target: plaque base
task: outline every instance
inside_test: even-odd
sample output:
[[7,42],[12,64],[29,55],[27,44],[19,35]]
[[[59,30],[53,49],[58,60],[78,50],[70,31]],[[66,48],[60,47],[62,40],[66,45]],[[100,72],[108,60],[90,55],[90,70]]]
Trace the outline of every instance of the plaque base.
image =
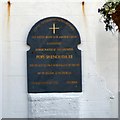
[[79,118],[79,111],[80,111],[78,106],[80,99],[79,95],[78,94],[78,93],[73,94],[69,95],[71,94],[57,93],[52,93],[48,94],[29,94],[29,118],[69,118],[67,117],[72,118]]

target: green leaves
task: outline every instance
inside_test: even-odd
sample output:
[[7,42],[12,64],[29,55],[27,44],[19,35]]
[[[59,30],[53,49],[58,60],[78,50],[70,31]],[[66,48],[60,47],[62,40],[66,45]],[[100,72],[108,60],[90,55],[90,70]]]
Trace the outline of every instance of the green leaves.
[[105,22],[105,27],[106,31],[110,30],[110,31],[116,28],[113,27],[115,26],[113,21],[112,18],[112,14],[116,12],[116,8],[119,4],[120,6],[120,0],[117,0],[117,2],[110,2],[110,1],[105,3],[102,7],[103,8],[99,8],[98,10],[98,14],[99,12],[102,16],[104,24]]

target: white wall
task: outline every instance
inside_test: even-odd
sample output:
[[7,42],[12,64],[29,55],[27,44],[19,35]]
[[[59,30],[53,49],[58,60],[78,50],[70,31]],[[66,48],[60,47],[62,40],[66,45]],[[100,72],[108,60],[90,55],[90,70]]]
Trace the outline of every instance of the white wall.
[[[119,101],[120,97],[120,80],[119,79],[120,75],[120,71],[118,70],[118,92],[119,90],[118,95],[118,99]],[[119,50],[120,42],[120,32],[118,35],[118,61],[120,60],[120,48]],[[120,110],[120,102],[118,101],[118,106],[118,110]],[[118,64],[118,68],[119,70],[120,66],[119,61]],[[120,114],[118,115],[119,117],[120,119]]]
[[[2,29],[0,28],[0,107],[1,105],[0,110],[0,120],[2,117],[2,56],[1,58],[2,54]],[[0,12],[2,9],[2,4],[0,2]],[[2,20],[2,15],[1,13],[0,15],[0,19]],[[0,25],[1,26],[3,21],[1,21],[0,24]]]
[[[68,94],[44,94],[37,96],[37,100],[42,97],[48,101],[47,96],[49,95],[50,98],[56,98],[60,100],[61,104],[61,109],[65,107],[63,103],[65,101],[67,105],[66,96],[70,98],[76,98],[77,104],[75,110],[77,110],[76,117],[117,117],[118,113],[117,112],[118,101],[117,100],[117,93],[118,89],[117,84],[118,84],[117,63],[117,35],[113,35],[109,32],[105,32],[103,24],[98,21],[100,17],[97,12],[98,7],[102,6],[102,1],[101,3],[94,1],[86,1],[85,6],[84,13],[82,10],[81,1],[76,1],[68,3],[67,0],[64,3],[63,1],[58,4],[57,2],[51,3],[53,2],[41,2],[33,1],[29,2],[14,0],[11,1],[12,3],[9,10],[7,3],[3,0],[2,5],[2,9],[3,13],[2,16],[3,20],[2,25],[2,38],[3,36],[1,47],[2,45],[2,68],[1,72],[3,76],[2,75],[3,101],[3,117],[7,117],[28,118],[28,109],[27,86],[27,78],[26,71],[27,73],[26,62],[26,52],[28,48],[26,44],[27,36],[29,31],[34,24],[39,20],[46,17],[55,16],[62,17],[70,21],[76,26],[80,33],[82,41],[82,45],[81,47],[82,51],[83,71],[83,93],[76,94],[72,93]],[[36,113],[36,116],[41,117],[39,115],[46,117],[51,116],[51,115],[47,113],[43,113],[44,107],[38,116]],[[42,105],[46,103],[44,101],[41,103],[37,103],[37,105]],[[53,101],[54,103],[53,107],[57,106],[57,102]],[[110,99],[113,95],[115,99]],[[10,18],[8,15],[10,9],[10,12]],[[48,107],[51,103],[49,101]],[[59,111],[56,107],[55,109],[59,112]],[[74,118],[74,115],[70,116]],[[74,109],[72,114],[74,114]],[[61,117],[61,114],[58,115]],[[62,97],[63,101],[61,101]],[[52,109],[48,109],[48,111]]]

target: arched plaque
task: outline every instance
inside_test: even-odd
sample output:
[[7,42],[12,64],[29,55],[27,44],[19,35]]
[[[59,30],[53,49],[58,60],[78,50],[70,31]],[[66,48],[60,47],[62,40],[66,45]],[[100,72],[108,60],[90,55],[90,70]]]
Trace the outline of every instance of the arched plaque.
[[82,73],[81,68],[82,70],[81,61],[81,52],[82,51],[78,50],[77,45],[81,43],[80,36],[77,30],[73,24],[66,20],[62,18],[56,17],[50,17],[42,20],[41,20],[34,25],[30,31],[27,39],[27,43],[30,47],[30,49],[27,53],[27,68],[28,88],[28,93],[42,93],[63,92],[81,92],[82,90]]

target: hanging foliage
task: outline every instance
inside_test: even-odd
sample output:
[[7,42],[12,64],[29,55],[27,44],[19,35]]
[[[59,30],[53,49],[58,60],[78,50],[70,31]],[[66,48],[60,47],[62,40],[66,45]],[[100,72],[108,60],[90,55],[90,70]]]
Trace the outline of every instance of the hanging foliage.
[[101,19],[102,18],[101,20],[105,23],[105,27],[106,31],[111,30],[109,31],[116,30],[117,31],[118,29],[120,33],[120,0],[117,1],[109,1],[105,3],[102,7],[103,8],[98,9],[98,12],[102,15]]

